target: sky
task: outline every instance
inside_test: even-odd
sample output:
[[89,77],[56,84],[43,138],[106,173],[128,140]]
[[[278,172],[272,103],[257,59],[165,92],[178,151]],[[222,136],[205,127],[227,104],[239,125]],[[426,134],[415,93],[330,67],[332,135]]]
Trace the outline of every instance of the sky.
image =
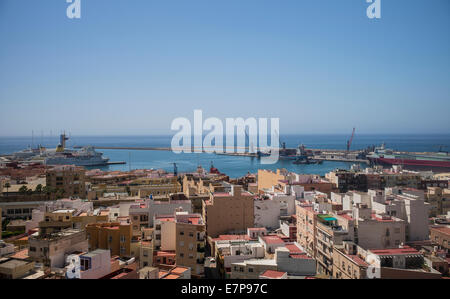
[[280,117],[280,134],[350,134],[354,126],[360,134],[419,133],[450,133],[450,0],[381,0],[381,19],[369,19],[366,14],[368,3],[364,0],[109,0],[81,0],[81,19],[69,19],[66,14],[66,0],[0,0],[0,136],[30,136],[32,130],[46,134],[67,131],[74,135],[136,135],[175,134],[170,129],[172,120],[178,117],[193,119],[193,109],[202,109],[204,118],[249,117]]

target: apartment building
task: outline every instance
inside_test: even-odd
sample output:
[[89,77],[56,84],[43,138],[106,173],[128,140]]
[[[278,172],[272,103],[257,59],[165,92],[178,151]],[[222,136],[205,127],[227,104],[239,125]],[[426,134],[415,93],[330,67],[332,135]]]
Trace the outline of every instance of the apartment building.
[[316,251],[316,238],[317,218],[318,212],[315,211],[311,203],[298,203],[296,206],[297,230],[297,241],[301,246],[310,256],[315,257]]
[[285,169],[277,169],[275,172],[270,170],[258,170],[258,188],[259,192],[264,192],[264,190],[272,189],[275,185],[275,188],[279,188],[280,190],[284,190],[285,186],[299,186],[303,187],[304,191],[312,191],[316,190],[328,194],[330,194],[334,187],[332,183],[326,180],[321,179],[318,175],[312,175],[298,174],[290,172]]
[[57,166],[46,171],[46,186],[56,191],[55,194],[56,196],[65,197],[71,197],[86,198],[85,173],[85,169],[82,167],[63,165],[65,166]]
[[[0,279],[20,279],[32,273],[35,265],[34,261],[11,258],[0,258]],[[6,284],[6,282],[3,283]]]
[[429,239],[428,218],[430,204],[425,202],[424,191],[410,188],[395,188],[386,188],[385,195],[385,199],[381,198],[378,202],[373,201],[372,206],[373,210],[378,214],[383,214],[399,218],[406,222],[406,241],[421,241]]
[[154,234],[153,238],[154,246],[154,250],[166,252],[175,252],[176,256],[176,264],[192,268],[192,275],[198,276],[204,274],[204,262],[206,237],[205,226],[201,214],[193,214],[180,210],[171,215],[158,215],[154,217]]
[[441,278],[442,274],[431,267],[427,265],[424,255],[415,249],[408,246],[400,246],[396,248],[384,249],[368,249],[365,256],[366,262],[372,265],[376,268],[376,272],[372,274],[377,278],[386,279],[437,279]]
[[356,243],[344,241],[343,244],[334,246],[333,255],[333,269],[332,273],[334,279],[363,279],[367,278],[367,271],[369,264],[362,258],[358,255]]
[[15,246],[13,244],[7,243],[2,240],[0,240],[0,257],[6,256],[11,254],[15,252]]
[[211,193],[209,200],[203,203],[203,219],[205,219],[207,236],[216,237],[221,234],[232,233],[246,232],[248,228],[254,227],[254,195],[248,192],[242,190],[242,186],[234,185],[231,188],[231,192]]
[[111,255],[110,250],[96,249],[96,250],[83,254],[79,256],[80,260],[80,279],[99,279],[111,273],[113,269],[112,266]]
[[140,177],[135,179],[131,179],[126,181],[118,180],[117,183],[108,183],[101,180],[90,178],[91,182],[90,190],[95,194],[95,197],[102,197],[106,193],[120,193],[139,198],[146,198],[150,196],[155,197],[163,197],[168,198],[171,194],[181,192],[182,188],[176,177],[169,175],[166,176],[158,177]]
[[120,222],[102,223],[94,223],[86,225],[86,234],[89,241],[89,250],[92,251],[98,249],[109,249],[111,252],[111,256],[132,257],[131,243],[132,241],[132,230],[130,222],[128,218],[119,218]]
[[254,227],[265,227],[271,230],[275,230],[275,229],[279,228],[280,222],[279,224],[280,216],[280,203],[278,200],[274,200],[264,196],[254,198]]
[[231,268],[230,279],[257,279],[264,273],[269,270],[273,271],[286,272],[288,276],[299,276],[301,277],[316,276],[316,261],[301,250],[297,244],[293,243],[294,244],[288,244],[284,247],[277,248],[273,258],[269,259],[252,259],[241,262],[231,264]]
[[450,210],[450,189],[446,188],[436,187],[427,187],[426,200],[430,205],[429,214],[430,217],[434,217],[447,214]]
[[173,215],[177,210],[181,210],[192,214],[192,204],[190,200],[174,200],[170,199],[167,201],[159,201],[150,199],[146,201],[146,207],[148,210],[148,224],[150,228],[154,226],[153,220],[155,215]]
[[214,255],[216,260],[216,267],[219,273],[222,278],[230,278],[231,270],[231,266],[233,263],[237,263],[252,259],[261,259],[265,257],[265,251],[263,245],[259,242],[255,240],[225,240],[221,239],[215,241],[216,254]]
[[29,257],[36,262],[42,263],[46,266],[53,268],[63,268],[65,265],[65,260],[66,256],[74,252],[87,252],[89,246],[88,241],[86,238],[86,233],[82,230],[72,229],[68,229],[58,232],[45,235],[39,234],[30,236],[28,240],[29,244]]
[[333,273],[333,255],[334,247],[332,246],[343,244],[343,241],[351,240],[351,237],[347,228],[343,227],[333,215],[327,214],[320,214],[315,217],[317,218],[316,225],[316,245],[315,256],[317,263],[317,272],[324,275],[331,277]]
[[430,229],[430,238],[432,243],[437,245],[442,248],[448,250],[450,250],[450,227],[448,226],[431,226]]

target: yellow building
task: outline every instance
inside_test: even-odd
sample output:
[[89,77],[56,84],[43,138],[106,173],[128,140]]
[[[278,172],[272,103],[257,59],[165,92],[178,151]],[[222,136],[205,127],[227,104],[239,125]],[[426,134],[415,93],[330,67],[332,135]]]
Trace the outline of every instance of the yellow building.
[[75,197],[84,198],[86,197],[85,174],[85,169],[82,167],[63,165],[65,166],[57,166],[51,169],[47,170],[46,175],[46,186],[47,186],[56,191],[54,195],[61,197]]
[[258,179],[257,183],[258,185],[258,190],[269,189],[270,189],[274,186],[277,186],[279,183],[279,181],[284,181],[288,179],[288,174],[287,170],[283,169],[277,169],[276,172],[269,170],[258,169]]
[[155,216],[154,242],[155,248],[167,251],[175,251],[176,255],[176,266],[183,266],[191,268],[192,275],[200,277],[204,274],[205,242],[205,225],[201,214],[191,214],[187,212],[179,211],[172,215],[165,215]]
[[206,229],[208,237],[216,237],[222,234],[245,232],[250,228],[254,226],[254,195],[248,192],[242,192],[242,186],[233,185],[231,188],[231,192],[212,193],[209,200],[203,203],[203,218],[206,223]]
[[132,228],[129,219],[123,219],[119,222],[105,223],[98,223],[88,224],[86,227],[86,233],[89,243],[89,250],[91,251],[97,249],[111,249],[111,256],[131,257]]

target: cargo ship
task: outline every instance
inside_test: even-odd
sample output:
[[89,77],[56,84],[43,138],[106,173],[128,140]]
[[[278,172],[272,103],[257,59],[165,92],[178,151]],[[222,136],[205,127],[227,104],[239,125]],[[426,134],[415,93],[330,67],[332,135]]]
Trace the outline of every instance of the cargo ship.
[[426,153],[422,154],[410,153],[405,153],[395,152],[391,149],[387,149],[383,143],[380,147],[376,147],[374,151],[367,156],[368,160],[375,165],[401,165],[407,168],[437,170],[450,170],[450,156],[448,153],[441,150],[436,153]]

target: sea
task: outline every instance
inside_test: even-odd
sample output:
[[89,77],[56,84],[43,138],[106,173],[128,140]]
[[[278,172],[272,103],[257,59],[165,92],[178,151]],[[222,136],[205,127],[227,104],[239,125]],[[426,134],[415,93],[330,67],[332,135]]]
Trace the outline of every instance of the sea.
[[[248,173],[255,173],[260,169],[269,169],[274,170],[282,168],[298,173],[323,175],[335,169],[349,169],[353,163],[337,162],[325,162],[320,165],[296,165],[287,160],[279,160],[277,164],[263,165],[257,158],[219,155],[206,153],[185,153],[177,154],[170,151],[122,150],[99,150],[112,161],[123,161],[127,164],[119,165],[112,165],[93,168],[104,170],[117,170],[124,171],[136,169],[163,169],[169,172],[173,172],[173,162],[177,165],[179,173],[195,171],[199,165],[208,170],[213,165],[221,172],[233,178],[244,176]],[[450,134],[416,135],[412,134],[380,135],[361,135],[355,135],[351,148],[352,150],[363,149],[369,146],[378,145],[385,143],[387,147],[395,150],[421,152],[436,152],[442,149],[446,151],[450,150]],[[67,147],[91,145],[101,147],[170,147],[172,136],[168,135],[161,135],[157,136],[70,136]],[[349,135],[280,135],[280,141],[285,142],[287,147],[296,147],[300,144],[304,144],[307,148],[322,149],[345,149]],[[41,144],[46,147],[56,147],[59,142],[59,136],[37,136],[33,137],[0,137],[0,154],[8,154]]]

